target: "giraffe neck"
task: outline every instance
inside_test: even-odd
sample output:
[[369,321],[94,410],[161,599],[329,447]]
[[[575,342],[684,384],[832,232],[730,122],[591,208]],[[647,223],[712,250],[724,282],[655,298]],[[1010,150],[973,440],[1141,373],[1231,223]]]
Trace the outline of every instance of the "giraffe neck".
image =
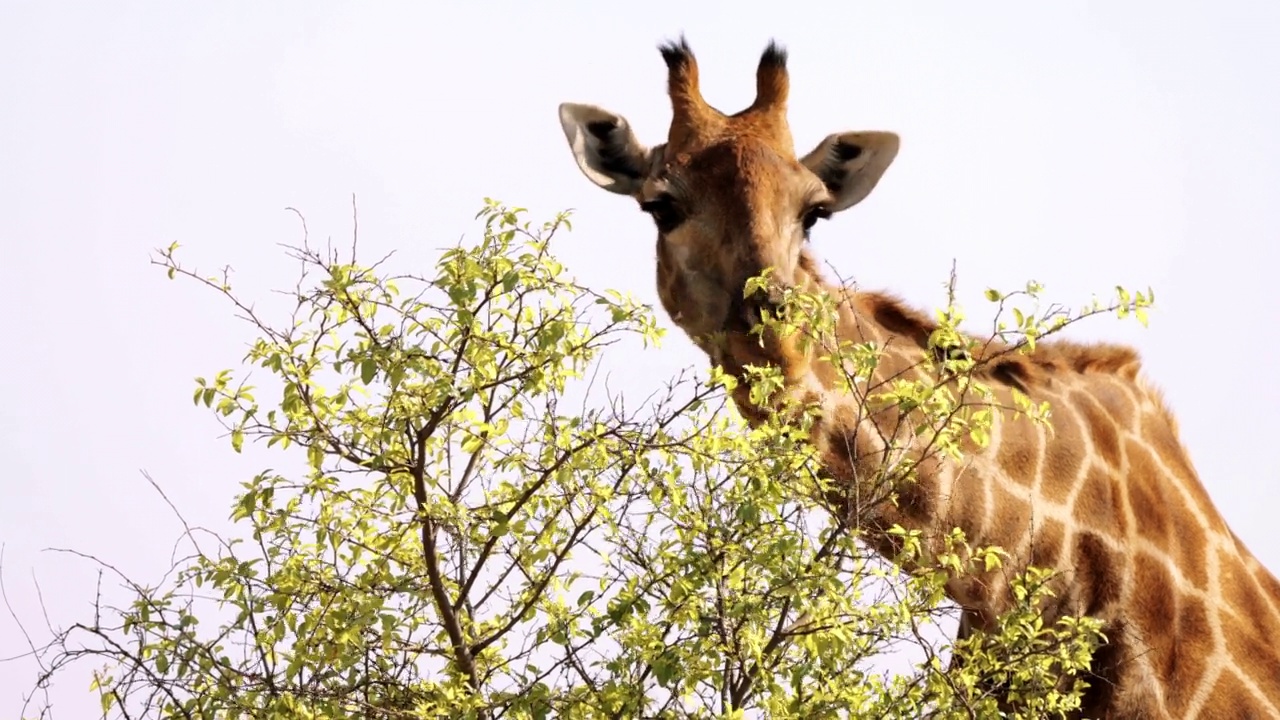
[[[825,285],[807,255],[801,265],[803,283],[841,294],[838,333],[842,340],[874,343],[884,349],[876,371],[868,384],[845,390],[831,367],[785,343],[731,334],[712,356],[730,371],[769,362],[781,368],[790,396],[821,406],[810,436],[825,471],[846,491],[833,501],[864,531],[871,547],[889,556],[897,549],[886,529],[895,524],[921,531],[935,550],[950,529],[959,527],[974,546],[1001,546],[1011,556],[1004,569],[955,579],[947,585],[948,596],[965,608],[968,624],[988,628],[1011,604],[1008,577],[1029,564],[1058,571],[1056,605],[1044,610],[1049,622],[1063,615],[1089,615],[1103,619],[1110,642],[1095,656],[1093,690],[1086,700],[1091,716],[1187,717],[1221,708],[1239,717],[1235,702],[1258,708],[1259,717],[1280,717],[1280,584],[1237,540],[1207,496],[1177,436],[1176,425],[1156,392],[1140,380],[1137,355],[1127,348],[1044,342],[1033,356],[1011,358],[983,371],[1000,404],[1010,407],[1013,388],[1052,407],[1047,426],[997,412],[988,446],[968,445],[961,463],[929,454],[931,435],[915,434],[895,409],[869,412],[866,389],[889,377],[923,376],[919,362],[933,326],[925,316],[879,293],[852,293]],[[749,422],[763,419],[740,386],[733,398]],[[912,467],[909,480],[885,466]]]

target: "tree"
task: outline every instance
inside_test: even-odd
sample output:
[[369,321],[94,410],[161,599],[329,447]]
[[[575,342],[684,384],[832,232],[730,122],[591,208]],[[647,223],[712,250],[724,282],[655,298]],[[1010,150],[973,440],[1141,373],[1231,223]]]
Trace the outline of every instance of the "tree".
[[[678,377],[639,406],[593,383],[604,350],[619,341],[653,346],[662,336],[650,309],[617,292],[595,292],[572,281],[550,251],[556,232],[570,227],[564,214],[539,227],[522,220],[523,211],[487,201],[480,241],[443,252],[432,277],[391,273],[303,244],[289,251],[303,266],[290,318],[272,322],[236,293],[226,276],[208,278],[180,263],[175,243],[153,260],[172,277],[198,282],[230,302],[256,336],[245,362],[269,372],[269,386],[250,387],[241,369],[197,379],[194,399],[224,423],[233,451],[260,441],[299,465],[297,472],[265,471],[243,483],[230,514],[243,536],[229,539],[187,528],[191,553],[155,588],[119,578],[134,600],[59,632],[40,653],[44,687],[68,664],[91,658],[106,664],[93,683],[106,714],[122,717],[234,718],[859,717],[990,717],[1002,706],[1013,717],[1056,717],[1078,704],[1083,670],[1100,638],[1097,623],[1086,619],[1044,624],[1035,609],[1048,592],[1045,573],[1032,568],[1015,583],[1022,602],[996,633],[949,646],[926,636],[938,617],[947,575],[1002,561],[997,548],[970,548],[957,532],[948,553],[924,559],[918,538],[902,532],[902,558],[917,568],[906,575],[859,544],[859,533],[826,505],[831,493],[805,439],[806,411],[782,412],[753,430],[724,402],[728,376]],[[916,404],[943,433],[982,433],[982,416],[922,395]],[[829,315],[829,298],[789,298],[812,319]],[[914,653],[911,666],[894,673],[878,661],[907,645]],[[778,387],[776,376],[760,368],[751,381],[762,402]],[[1056,328],[1020,316],[1018,331],[1033,339]],[[942,314],[954,328],[960,317],[954,306]]]

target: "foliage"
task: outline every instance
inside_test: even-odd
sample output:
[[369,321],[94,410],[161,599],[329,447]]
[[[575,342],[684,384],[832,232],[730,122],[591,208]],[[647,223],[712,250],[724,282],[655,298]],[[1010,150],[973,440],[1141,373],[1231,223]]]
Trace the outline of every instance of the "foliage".
[[[231,718],[862,717],[992,717],[1002,699],[1011,717],[1051,717],[1073,708],[1082,686],[1058,679],[1086,665],[1100,635],[1091,620],[1044,624],[1036,609],[1050,591],[1045,575],[1034,571],[1014,583],[1020,602],[995,634],[971,637],[949,649],[928,638],[948,576],[1000,565],[999,549],[969,547],[957,531],[934,553],[918,534],[897,528],[901,568],[872,554],[828,503],[831,493],[804,432],[813,418],[807,411],[781,413],[751,429],[724,402],[734,380],[714,371],[704,382],[678,377],[638,408],[593,383],[606,347],[618,342],[652,346],[662,335],[649,309],[616,292],[593,292],[573,282],[549,250],[565,216],[539,227],[491,200],[481,213],[483,237],[442,253],[434,276],[394,275],[303,246],[291,250],[304,266],[290,318],[273,324],[234,291],[226,277],[205,277],[179,263],[174,244],[155,261],[172,277],[198,281],[230,301],[256,335],[245,361],[268,372],[267,386],[250,386],[245,371],[224,370],[196,381],[194,400],[223,422],[234,452],[256,442],[275,449],[294,471],[265,470],[243,484],[230,516],[244,536],[233,539],[187,530],[192,552],[158,588],[122,580],[133,602],[62,631],[42,654],[44,685],[69,663],[92,657],[106,664],[94,683],[106,714],[127,717]],[[902,384],[882,397],[928,416],[948,454],[960,454],[991,422],[978,405],[962,414],[943,384]],[[831,298],[795,296],[782,306],[802,309],[820,336]],[[874,366],[875,348],[838,347],[830,352],[862,373]],[[782,385],[775,371],[753,369],[754,398],[767,404]],[[1057,320],[1020,314],[1016,330],[1032,343]],[[955,303],[941,317],[940,346],[961,342]],[[905,646],[916,660],[896,673],[885,668]],[[941,368],[963,377],[967,355],[956,352]],[[909,481],[910,468],[885,469],[894,482]],[[788,310],[764,324],[793,322]]]

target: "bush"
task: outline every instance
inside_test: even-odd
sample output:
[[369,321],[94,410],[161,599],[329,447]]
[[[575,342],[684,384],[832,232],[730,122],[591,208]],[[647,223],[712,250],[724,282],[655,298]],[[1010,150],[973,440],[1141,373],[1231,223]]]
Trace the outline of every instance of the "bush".
[[[898,531],[906,574],[863,547],[858,532],[824,506],[830,494],[805,437],[805,412],[778,413],[757,428],[748,427],[724,400],[731,378],[677,379],[639,405],[590,383],[605,349],[617,341],[655,345],[662,335],[649,309],[616,292],[598,293],[573,283],[550,251],[565,216],[538,227],[523,221],[521,210],[486,204],[480,241],[443,252],[433,277],[397,275],[303,245],[290,251],[304,266],[291,317],[273,324],[222,280],[183,267],[172,245],[155,260],[172,277],[201,283],[231,303],[256,334],[245,364],[269,370],[271,388],[251,388],[231,369],[197,380],[194,398],[226,425],[233,450],[262,441],[299,465],[298,472],[265,471],[246,482],[231,506],[238,539],[187,531],[192,552],[155,589],[121,578],[133,597],[130,606],[69,627],[41,653],[45,686],[69,663],[91,657],[106,664],[94,683],[106,714],[122,717],[271,718],[921,717],[989,717],[1002,701],[1011,717],[1056,717],[1077,704],[1082,684],[1060,681],[1087,665],[1099,631],[1089,620],[1044,624],[1035,609],[1047,592],[1045,574],[1034,570],[1015,584],[1021,603],[994,634],[943,647],[925,637],[939,614],[947,575],[1000,563],[998,548],[969,548],[957,532],[942,555],[925,558],[917,534]],[[920,410],[952,433],[981,430],[980,418],[950,418],[945,404],[920,402]],[[891,673],[884,662],[906,644],[915,650],[911,668]],[[777,378],[760,369],[753,379],[762,402],[777,388]]]

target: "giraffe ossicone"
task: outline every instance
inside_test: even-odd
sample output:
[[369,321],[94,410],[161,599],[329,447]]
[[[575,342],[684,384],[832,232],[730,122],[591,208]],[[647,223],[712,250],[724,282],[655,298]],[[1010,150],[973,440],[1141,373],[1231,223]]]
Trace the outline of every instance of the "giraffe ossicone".
[[[1058,602],[1046,616],[1087,615],[1102,619],[1109,642],[1096,654],[1082,715],[1097,718],[1280,717],[1280,583],[1234,535],[1202,486],[1160,394],[1141,375],[1137,352],[1122,346],[1045,340],[1029,353],[1005,353],[979,370],[999,403],[1012,403],[1016,392],[1052,407],[1048,427],[995,415],[988,445],[969,448],[963,465],[943,460],[921,463],[896,504],[885,504],[857,518],[879,550],[888,554],[893,546],[880,531],[896,523],[938,537],[959,526],[971,543],[1006,549],[1013,567],[1038,566],[1059,572]],[[828,286],[805,242],[814,224],[867,199],[898,154],[899,137],[887,131],[836,132],[797,158],[787,119],[787,53],[772,42],[759,59],[755,102],[732,116],[711,107],[700,94],[696,59],[684,39],[661,46],[673,116],[666,141],[650,147],[640,142],[623,116],[592,105],[565,103],[559,109],[560,121],[578,167],[598,187],[633,198],[657,225],[657,280],[660,303],[676,324],[725,371],[741,376],[746,365],[776,365],[796,393],[818,402],[823,410],[809,433],[828,475],[850,484],[870,475],[897,418],[865,411],[865,397],[838,382],[834,368],[782,341],[762,342],[748,334],[758,310],[742,297],[745,282],[769,267],[782,286],[827,291],[839,299],[836,331],[841,339],[881,346],[875,378],[918,375],[938,323],[890,295]],[[1011,603],[1005,575],[995,572],[957,578],[947,592],[962,608],[961,634],[989,626]],[[749,422],[761,420],[740,386],[732,397]]]

